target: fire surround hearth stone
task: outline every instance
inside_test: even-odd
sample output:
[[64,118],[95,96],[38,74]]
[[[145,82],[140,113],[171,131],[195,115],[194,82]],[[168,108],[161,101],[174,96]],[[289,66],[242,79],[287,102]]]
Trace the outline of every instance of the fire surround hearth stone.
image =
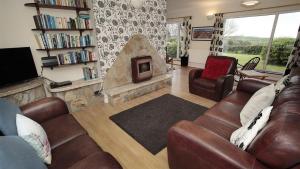
[[[158,54],[157,50],[153,47],[145,36],[141,35],[133,35],[131,38],[122,50],[114,63],[107,73],[104,79],[103,90],[105,97],[105,101],[113,104],[127,101],[170,85],[172,76],[167,73],[167,66],[163,58]],[[132,81],[131,59],[139,56],[152,56],[152,68],[153,74],[151,79],[147,81],[135,84]]]

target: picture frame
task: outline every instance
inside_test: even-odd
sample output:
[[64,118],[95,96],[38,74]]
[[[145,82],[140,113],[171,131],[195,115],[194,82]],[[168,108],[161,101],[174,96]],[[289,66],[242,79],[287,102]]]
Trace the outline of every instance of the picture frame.
[[191,36],[192,41],[211,41],[214,29],[214,27],[212,26],[206,26],[202,27],[194,27],[192,28],[192,32]]

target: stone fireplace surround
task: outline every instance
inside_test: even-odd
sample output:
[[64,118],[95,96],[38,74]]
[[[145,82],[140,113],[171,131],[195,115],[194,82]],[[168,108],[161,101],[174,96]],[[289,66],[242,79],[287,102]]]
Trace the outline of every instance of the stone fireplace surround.
[[[171,85],[171,81],[172,75],[167,72],[167,66],[165,62],[154,47],[150,43],[146,37],[142,35],[133,35],[131,38],[122,50],[114,63],[107,73],[105,79],[104,77],[103,91],[105,99],[103,100],[112,104],[128,101],[135,98],[157,90],[164,87]],[[132,81],[131,58],[137,57],[138,56],[152,56],[152,68],[153,70],[152,79],[147,81],[135,84]]]

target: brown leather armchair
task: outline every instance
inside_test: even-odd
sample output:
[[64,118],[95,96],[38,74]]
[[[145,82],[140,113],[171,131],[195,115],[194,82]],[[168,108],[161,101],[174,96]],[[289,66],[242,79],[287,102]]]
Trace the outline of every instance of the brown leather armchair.
[[[217,101],[219,101],[231,92],[233,87],[234,81],[234,75],[237,65],[237,61],[236,59],[232,57],[222,56],[208,56],[208,60],[212,58],[217,59],[230,60],[231,62],[226,73],[226,75],[222,76],[215,80],[208,79],[204,78],[201,77],[202,72],[203,74],[204,69],[194,69],[189,72],[189,89],[190,93],[191,93],[211,99]],[[207,64],[206,62],[205,68],[207,68]]]

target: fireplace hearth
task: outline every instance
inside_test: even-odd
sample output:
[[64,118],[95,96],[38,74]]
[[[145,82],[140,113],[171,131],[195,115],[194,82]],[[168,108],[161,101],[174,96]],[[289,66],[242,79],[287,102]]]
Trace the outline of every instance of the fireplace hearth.
[[150,56],[144,56],[142,57],[136,57],[131,59],[131,63],[132,77],[132,82],[135,83],[144,82],[142,81],[150,80],[152,77],[153,72],[152,69],[152,57]]
[[157,51],[157,49],[152,46],[146,36],[140,35],[133,35],[128,42],[120,52],[117,58],[107,73],[104,80],[103,87],[104,101],[107,103],[116,104],[128,101],[160,89],[171,85],[172,79],[172,75],[167,72],[167,66],[164,60],[161,55]]

